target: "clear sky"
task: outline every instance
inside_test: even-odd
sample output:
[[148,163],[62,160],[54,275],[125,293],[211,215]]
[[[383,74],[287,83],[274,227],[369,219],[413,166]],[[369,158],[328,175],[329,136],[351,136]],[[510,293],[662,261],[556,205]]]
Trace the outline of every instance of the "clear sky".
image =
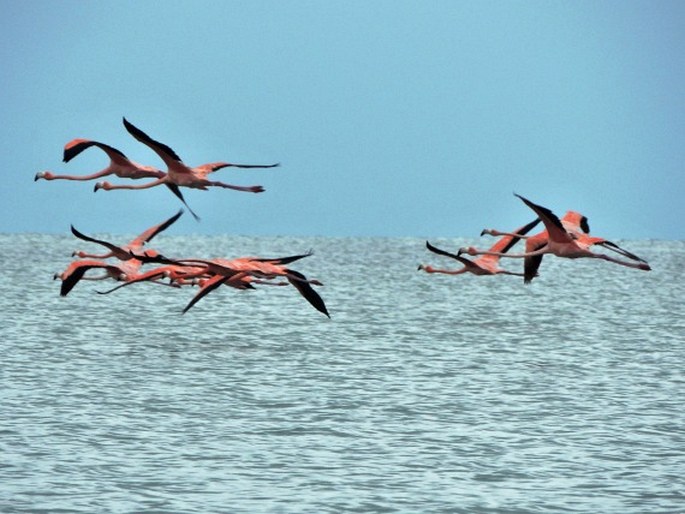
[[516,192],[561,214],[570,208],[588,215],[593,234],[611,238],[685,239],[685,1],[437,1],[300,1],[28,1],[0,0],[1,130],[3,181],[0,191],[0,232],[68,233],[70,223],[87,233],[133,234],[174,214],[181,204],[167,189],[93,192],[93,182],[32,181],[38,170],[84,175],[106,167],[108,158],[94,147],[66,164],[62,162],[63,145],[75,137],[98,140],[121,150],[135,161],[164,168],[156,154],[127,134],[121,122],[123,115],[154,138],[169,145],[191,166],[216,161],[283,164],[272,170],[220,170],[214,178],[238,185],[263,184],[266,193],[183,190],[189,204],[203,218],[200,223],[185,215],[172,229],[174,234],[472,237],[486,227],[511,229],[530,221],[532,212],[511,194]]

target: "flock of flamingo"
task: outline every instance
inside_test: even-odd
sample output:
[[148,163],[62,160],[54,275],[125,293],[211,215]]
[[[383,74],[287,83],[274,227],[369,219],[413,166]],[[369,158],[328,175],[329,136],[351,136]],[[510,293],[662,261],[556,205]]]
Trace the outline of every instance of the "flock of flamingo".
[[[649,264],[643,259],[612,242],[600,237],[591,236],[587,217],[575,211],[569,211],[560,219],[549,209],[536,204],[517,194],[516,195],[539,216],[535,220],[512,232],[505,232],[493,229],[486,229],[481,232],[481,236],[488,235],[500,237],[487,251],[472,246],[460,248],[456,254],[442,250],[426,242],[427,249],[439,255],[453,258],[464,265],[456,270],[435,268],[429,265],[419,265],[419,269],[427,272],[455,275],[469,272],[478,275],[493,275],[502,274],[523,276],[525,283],[529,283],[536,277],[544,255],[549,254],[566,258],[596,258],[624,266],[647,271],[651,270]],[[502,257],[524,259],[524,272],[512,272],[499,267],[499,262]],[[526,252],[517,254],[507,253],[520,239],[525,239]],[[614,252],[630,260],[624,260],[602,253],[593,252],[592,247],[601,247]],[[545,230],[531,236],[526,234],[542,221]],[[472,260],[462,256],[464,253],[477,258]]]
[[[146,246],[156,235],[170,227],[184,213],[182,208],[178,213],[161,223],[149,228],[131,241],[121,246],[83,234],[72,225],[71,232],[79,239],[105,247],[109,251],[98,255],[78,250],[71,255],[78,258],[53,278],[62,280],[60,294],[65,297],[79,281],[113,279],[122,283],[99,294],[109,294],[123,287],[142,282],[147,282],[171,287],[198,286],[199,290],[183,310],[184,314],[203,297],[223,285],[239,289],[255,289],[255,285],[292,286],[317,310],[330,318],[325,302],[312,286],[322,286],[321,282],[309,279],[288,265],[312,254],[312,252],[278,258],[242,257],[234,259],[169,258]],[[624,266],[647,271],[651,269],[645,260],[601,237],[591,236],[587,218],[578,212],[569,211],[560,219],[549,209],[516,194],[538,216],[535,220],[511,232],[487,229],[480,233],[500,238],[487,251],[470,246],[459,249],[456,254],[438,248],[426,241],[426,248],[433,253],[459,261],[463,266],[457,269],[441,269],[422,264],[417,268],[428,273],[491,275],[504,274],[522,276],[527,284],[537,276],[544,254],[567,258],[596,258]],[[120,151],[106,144],[86,139],[74,139],[65,145],[63,161],[67,162],[94,145],[109,155],[110,163],[104,170],[88,175],[58,175],[48,171],[36,173],[34,180],[92,180],[111,175],[129,179],[155,179],[139,185],[122,184],[114,185],[107,181],[97,182],[93,190],[144,189],[164,185],[180,199],[196,220],[200,219],[187,204],[180,189],[184,187],[206,190],[211,186],[246,192],[259,193],[264,191],[263,186],[238,186],[208,179],[209,174],[226,167],[249,168],[273,168],[280,164],[259,165],[218,162],[192,167],[186,165],[170,147],[153,139],[124,118],[122,123],[133,137],[153,150],[167,166],[166,171],[132,162]],[[513,272],[500,267],[500,258],[520,258],[524,260],[523,272]],[[525,240],[525,253],[507,253],[521,240]],[[597,252],[592,248],[601,248],[614,252],[627,260]],[[544,230],[534,235],[527,234],[542,221]],[[87,274],[92,270],[100,270],[100,275]],[[144,264],[152,265],[152,269],[142,270]],[[466,258],[461,254],[466,254],[476,259]]]
[[[122,287],[141,282],[148,282],[179,288],[183,286],[199,286],[199,290],[184,309],[184,314],[202,298],[222,285],[243,289],[254,289],[256,285],[293,286],[317,310],[330,318],[325,302],[312,286],[320,286],[322,282],[307,279],[303,274],[289,267],[291,263],[311,255],[311,252],[279,258],[243,257],[234,259],[168,258],[156,251],[145,247],[156,235],[170,227],[184,213],[183,209],[165,221],[146,230],[130,242],[121,246],[85,235],[71,225],[71,232],[79,239],[106,247],[109,251],[100,255],[79,251],[71,255],[78,258],[61,273],[55,274],[54,278],[62,281],[60,293],[64,297],[82,280],[101,280],[110,278],[124,283],[100,294],[108,294]],[[264,192],[263,186],[237,186],[207,179],[209,174],[226,167],[249,168],[273,168],[280,164],[257,165],[216,162],[193,167],[186,165],[170,147],[153,139],[124,118],[123,122],[126,129],[133,137],[153,150],[167,166],[166,172],[150,166],[141,165],[130,160],[120,151],[106,144],[86,139],[74,139],[65,145],[63,161],[68,162],[88,148],[95,146],[104,151],[110,159],[110,164],[104,170],[88,175],[58,175],[48,171],[36,173],[34,180],[92,180],[111,175],[131,179],[151,178],[155,180],[139,185],[114,185],[106,181],[96,183],[94,190],[143,189],[164,185],[181,200],[195,218],[199,219],[186,202],[179,187],[186,187],[206,190],[210,187],[218,187],[253,193]],[[154,264],[153,268],[142,272],[143,264]],[[92,270],[101,270],[95,277],[87,273]],[[116,263],[110,262],[110,258],[116,259]]]

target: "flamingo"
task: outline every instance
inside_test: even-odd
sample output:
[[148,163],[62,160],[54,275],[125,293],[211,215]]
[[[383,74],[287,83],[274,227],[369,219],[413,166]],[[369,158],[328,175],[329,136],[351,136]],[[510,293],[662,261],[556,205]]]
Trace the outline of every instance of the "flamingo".
[[145,189],[155,187],[163,184],[170,188],[180,198],[179,186],[204,190],[210,187],[221,187],[246,192],[259,193],[264,191],[263,186],[237,186],[217,181],[212,181],[207,178],[209,174],[226,167],[251,168],[271,168],[279,166],[279,163],[264,165],[238,164],[223,162],[208,163],[195,167],[188,167],[170,147],[153,139],[129,122],[124,118],[123,123],[130,134],[139,141],[151,148],[164,162],[167,167],[167,173],[163,176],[154,181],[139,185],[114,185],[106,181],[96,183],[94,190],[103,189],[108,191],[118,189]]
[[288,257],[274,258],[244,257],[231,260],[217,258],[213,259],[199,259],[195,258],[172,260],[160,255],[139,256],[145,262],[160,262],[181,265],[198,266],[204,266],[205,272],[212,276],[191,301],[184,308],[183,313],[187,312],[196,303],[207,294],[224,284],[235,287],[245,281],[246,276],[269,280],[278,277],[283,277],[317,310],[330,318],[330,315],[322,298],[311,286],[316,285],[324,285],[317,280],[311,280],[298,271],[284,266],[311,255],[311,251],[307,253]]
[[[107,259],[105,258],[115,257],[120,260],[124,261],[135,258],[144,245],[150,241],[157,235],[168,228],[179,219],[183,212],[181,208],[178,213],[161,223],[149,228],[125,245],[120,247],[108,242],[90,237],[83,234],[77,230],[71,224],[71,230],[74,235],[80,239],[102,245],[111,250],[107,253],[103,254],[91,254],[81,251],[76,251],[71,255],[84,258]],[[147,250],[148,255],[152,250]]]
[[161,178],[166,174],[158,169],[151,166],[147,166],[136,163],[130,160],[119,150],[103,143],[86,139],[74,139],[65,145],[63,156],[63,162],[68,162],[85,150],[94,146],[99,148],[105,152],[110,159],[109,165],[102,170],[92,174],[79,176],[75,175],[58,175],[48,171],[39,172],[34,176],[34,181],[41,179],[50,180],[63,179],[68,180],[85,181],[99,178],[110,175],[115,175],[122,178],[138,179],[143,178]]
[[[631,253],[612,242],[603,238],[589,235],[590,230],[587,218],[583,215],[575,211],[567,211],[565,215],[560,220],[564,228],[579,244],[589,247],[594,245],[601,246],[633,260],[640,262],[646,262],[645,260]],[[541,253],[530,256],[524,258],[524,283],[529,284],[538,274],[538,270],[544,254]],[[530,253],[538,251],[548,243],[548,232],[546,229],[539,233],[531,236],[521,236],[522,239],[526,239],[526,252]],[[487,234],[495,236],[503,236],[511,234],[493,229],[486,229],[481,232],[481,235]]]
[[[116,265],[104,262],[100,260],[79,260],[71,263],[63,273],[56,273],[53,278],[62,280],[60,295],[65,297],[81,279],[90,280],[103,280],[109,278],[119,281],[123,281],[136,275],[141,263],[139,262],[126,261]],[[96,277],[85,277],[86,272],[92,269],[100,269],[106,272],[104,275]]]
[[520,254],[509,254],[478,249],[474,247],[462,247],[457,254],[466,253],[473,256],[478,255],[494,255],[502,257],[521,258],[542,255],[549,253],[560,257],[571,258],[598,258],[624,266],[647,271],[652,269],[643,259],[636,262],[626,262],[608,255],[594,252],[589,249],[595,243],[595,238],[587,237],[575,237],[567,231],[559,219],[551,210],[533,203],[520,195],[515,194],[520,199],[538,215],[543,222],[548,233],[548,240],[546,244],[537,250]]
[[[561,219],[561,223],[569,233],[577,234],[590,232],[589,224],[587,217],[576,211],[567,211]],[[524,260],[524,283],[529,284],[538,274],[538,270],[542,260],[543,254],[526,257]],[[520,236],[521,239],[525,239],[525,249],[527,253],[533,252],[545,246],[548,240],[548,234],[546,228],[542,231],[532,236]],[[514,234],[493,229],[484,229],[481,233],[481,237],[486,234],[500,237]]]
[[[491,275],[502,274],[522,276],[524,274],[501,269],[498,265],[500,258],[498,255],[482,255],[473,261],[459,255],[455,255],[446,251],[437,248],[426,241],[427,248],[432,252],[455,259],[465,265],[461,268],[456,270],[437,269],[429,265],[419,265],[418,270],[423,270],[429,273],[439,273],[453,275],[463,274],[468,272],[478,275]],[[516,230],[512,233],[507,233],[496,242],[488,251],[499,253],[505,253],[510,249],[526,234],[540,222],[539,218],[532,222]]]
[[[74,180],[90,180],[110,175],[114,175],[124,178],[138,179],[143,178],[155,178],[159,180],[163,179],[166,174],[162,171],[151,166],[141,165],[130,160],[120,151],[106,144],[86,139],[74,139],[65,145],[63,161],[67,162],[91,146],[95,146],[105,151],[110,158],[110,163],[108,167],[94,174],[82,176],[68,175],[58,175],[48,171],[38,172],[34,178],[34,182],[40,179],[51,180],[59,179]],[[176,185],[171,183],[164,184],[178,197],[189,210],[195,219],[200,219],[187,204],[182,194]]]

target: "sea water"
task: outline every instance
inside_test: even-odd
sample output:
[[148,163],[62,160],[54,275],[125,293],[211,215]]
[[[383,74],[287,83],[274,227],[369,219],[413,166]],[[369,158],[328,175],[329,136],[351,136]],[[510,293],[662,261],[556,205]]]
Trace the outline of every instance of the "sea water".
[[[143,283],[106,295],[96,294],[116,283],[82,281],[64,298],[52,274],[67,268],[72,250],[88,245],[69,236],[17,234],[0,236],[2,280],[0,346],[0,512],[5,513],[413,513],[685,513],[685,241],[619,241],[622,246],[648,260],[654,270],[646,272],[591,259],[569,260],[546,256],[535,281],[526,287],[519,276],[442,276],[416,271],[419,263],[458,268],[458,262],[426,252],[424,240],[413,238],[333,238],[157,236],[154,247],[173,257],[287,256],[313,249],[314,255],[292,264],[294,269],[325,284],[317,289],[327,304],[331,320],[315,310],[292,287],[261,286],[244,292],[224,286],[205,297],[184,315],[180,312],[196,291]],[[470,240],[437,239],[430,242],[451,252]],[[501,265],[517,272],[522,268],[521,260],[507,259]]]

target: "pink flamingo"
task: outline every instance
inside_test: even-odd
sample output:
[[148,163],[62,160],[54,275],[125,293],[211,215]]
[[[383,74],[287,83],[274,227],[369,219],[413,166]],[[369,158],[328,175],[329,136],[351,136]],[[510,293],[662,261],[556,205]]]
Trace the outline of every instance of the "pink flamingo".
[[[74,139],[65,145],[63,161],[67,162],[91,146],[95,146],[105,151],[110,158],[110,163],[108,167],[94,174],[82,176],[68,175],[58,175],[48,171],[38,172],[34,178],[34,182],[40,179],[51,180],[59,179],[74,180],[90,180],[110,175],[114,175],[124,178],[138,179],[143,178],[155,178],[159,180],[163,179],[166,174],[159,169],[149,166],[141,165],[130,160],[120,151],[108,145],[87,139]],[[178,197],[189,210],[195,219],[200,220],[186,202],[182,194],[176,185],[172,183],[164,184]]]
[[280,165],[279,163],[264,165],[238,164],[223,162],[210,163],[194,167],[188,167],[170,147],[153,139],[129,122],[124,117],[123,122],[129,133],[139,141],[151,148],[164,162],[167,167],[167,173],[156,180],[142,185],[113,185],[106,181],[96,183],[94,190],[102,189],[106,190],[125,189],[145,189],[163,185],[170,187],[175,194],[180,195],[179,187],[185,187],[206,190],[210,187],[221,187],[246,192],[260,193],[264,191],[263,186],[237,186],[217,181],[212,181],[207,178],[209,174],[226,167],[251,168],[272,168]]
[[148,257],[144,255],[140,258],[145,262],[160,262],[180,265],[203,266],[205,272],[211,276],[192,300],[186,306],[182,312],[185,313],[202,298],[220,286],[224,284],[234,287],[245,288],[246,276],[250,276],[262,280],[270,280],[274,278],[283,277],[317,310],[331,318],[322,297],[310,286],[315,285],[322,285],[320,281],[307,279],[302,273],[284,266],[300,259],[310,256],[312,252],[287,257],[273,258],[245,257],[231,260],[223,259],[198,259],[194,258],[171,260],[159,255]]
[[50,180],[63,179],[68,180],[85,181],[99,178],[110,175],[115,175],[122,178],[138,179],[143,178],[161,178],[166,174],[159,169],[149,166],[141,165],[130,160],[120,151],[106,144],[95,141],[84,139],[74,139],[65,145],[64,149],[63,162],[68,162],[85,150],[93,146],[97,147],[104,151],[110,159],[109,165],[102,170],[92,174],[79,176],[75,175],[58,175],[48,171],[39,172],[34,176],[34,181],[41,179]]
[[[79,260],[71,263],[63,273],[56,273],[53,278],[62,280],[60,295],[65,297],[81,279],[90,280],[103,280],[109,278],[119,281],[124,281],[136,275],[142,263],[138,261],[129,260],[115,265],[99,260]],[[86,277],[85,273],[92,269],[102,269],[106,274],[96,277]]]
[[[583,215],[575,211],[567,211],[561,219],[561,223],[568,232],[573,234],[588,233],[590,230],[587,218]],[[524,260],[524,283],[530,283],[538,274],[538,269],[542,262],[543,254],[526,257]],[[536,234],[531,236],[520,237],[525,240],[525,249],[526,253],[534,252],[545,246],[548,240],[548,233],[546,229]],[[486,234],[499,237],[513,234],[493,229],[485,229],[481,232],[481,236]]]
[[650,266],[641,259],[637,262],[626,262],[605,254],[597,253],[590,250],[590,246],[600,243],[595,238],[575,236],[568,232],[557,216],[550,210],[536,204],[517,194],[520,199],[536,213],[545,225],[548,235],[547,243],[537,250],[520,254],[508,254],[478,249],[474,247],[464,247],[459,250],[457,254],[466,253],[473,256],[478,255],[497,255],[502,257],[521,258],[542,255],[549,253],[560,257],[571,258],[598,258],[624,266],[647,271],[651,270]]
[[[465,265],[461,268],[456,270],[438,269],[428,265],[419,265],[418,269],[426,271],[428,273],[437,273],[453,275],[463,274],[468,272],[477,275],[490,275],[505,274],[510,275],[523,276],[523,274],[506,270],[499,267],[500,255],[482,255],[472,261],[464,257],[437,248],[426,242],[427,249],[432,252],[455,259]],[[501,253],[505,253],[511,249],[522,237],[540,222],[539,218],[532,222],[516,230],[512,233],[507,233],[496,242],[489,250],[490,252]]]
[[[622,255],[630,259],[640,262],[646,262],[646,261],[622,248],[616,244],[603,238],[597,237],[593,237],[589,235],[590,230],[587,218],[583,215],[575,211],[567,211],[565,215],[560,219],[561,223],[570,236],[581,244],[586,244],[587,246],[598,245]],[[526,239],[526,253],[534,254],[524,258],[524,283],[529,284],[538,274],[538,270],[543,258],[543,253],[534,253],[546,246],[549,238],[547,229],[539,233],[531,236],[521,236],[522,239]],[[502,236],[510,234],[493,229],[486,229],[482,231],[481,235],[487,234],[495,236]]]

